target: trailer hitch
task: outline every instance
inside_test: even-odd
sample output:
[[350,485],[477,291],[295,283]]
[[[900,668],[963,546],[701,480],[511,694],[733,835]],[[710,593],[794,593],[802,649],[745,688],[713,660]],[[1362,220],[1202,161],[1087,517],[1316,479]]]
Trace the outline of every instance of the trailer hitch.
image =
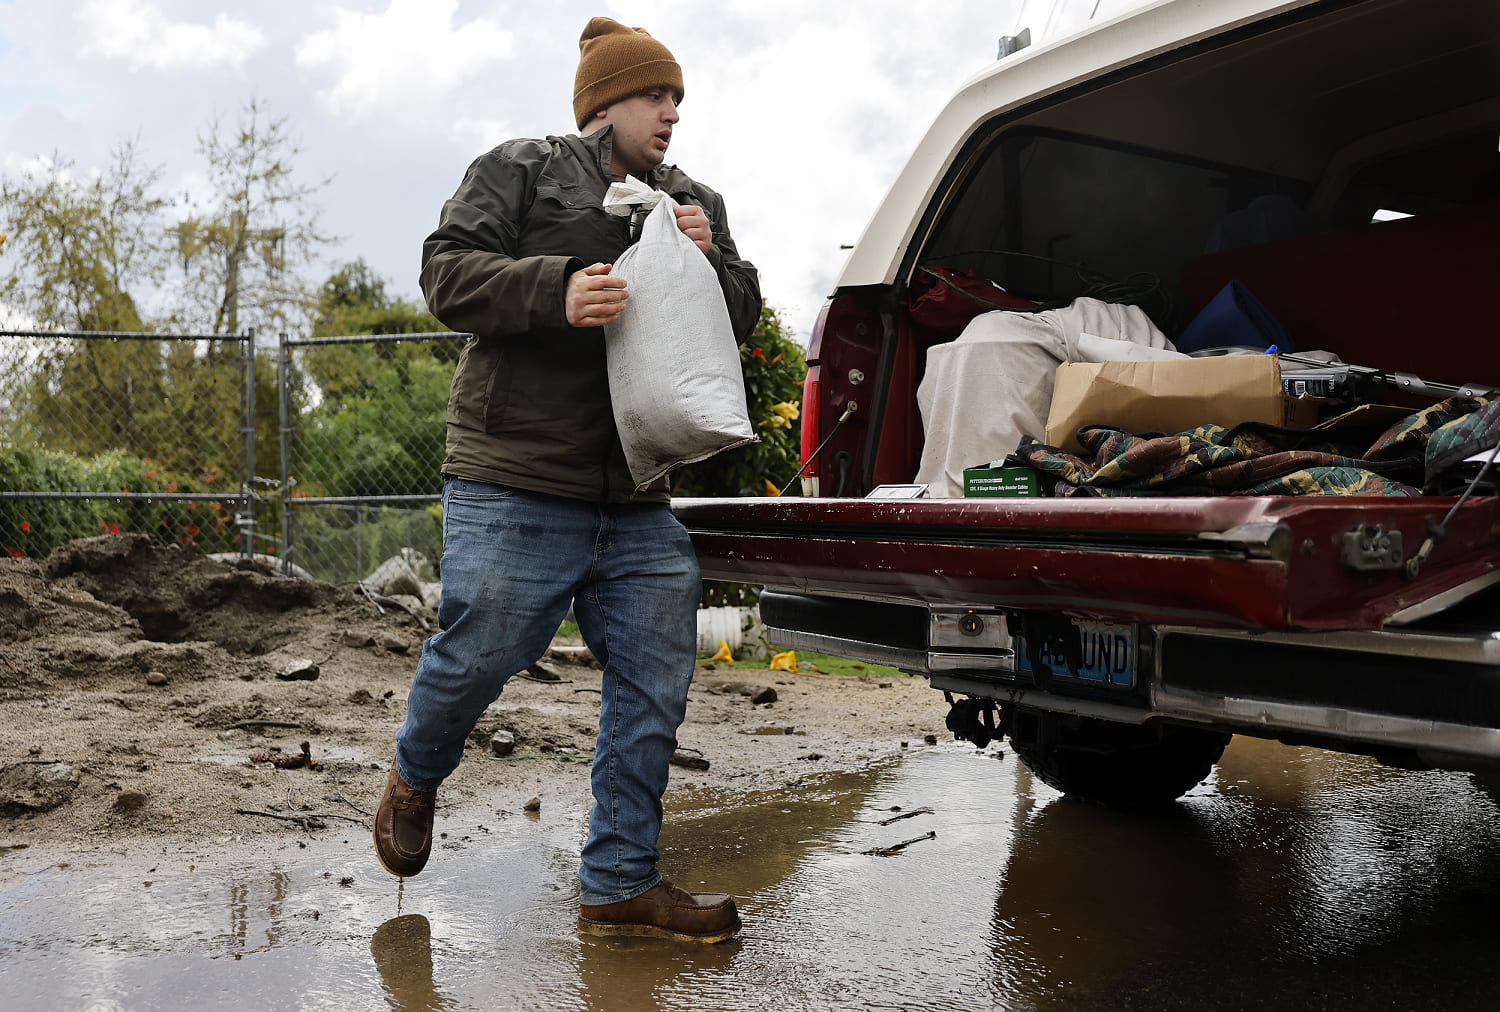
[[955,740],[969,741],[979,748],[985,748],[991,741],[1002,739],[1009,729],[1010,708],[1007,707],[997,724],[997,705],[993,700],[970,697],[955,699],[950,692],[944,691],[944,697],[950,705],[950,710],[945,720],[946,727],[953,732]]

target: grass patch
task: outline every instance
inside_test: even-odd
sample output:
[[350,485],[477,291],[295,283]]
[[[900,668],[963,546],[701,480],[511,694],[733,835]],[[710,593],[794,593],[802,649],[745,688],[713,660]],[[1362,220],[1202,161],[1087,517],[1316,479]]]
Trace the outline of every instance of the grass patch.
[[[840,677],[889,679],[896,677],[912,677],[893,667],[856,661],[844,658],[814,653],[797,652],[797,664],[799,673],[818,673]],[[769,660],[760,658],[751,658],[729,662],[714,662],[718,670],[742,670],[766,672],[769,668]],[[699,654],[699,662],[708,660],[709,654]]]
[[580,634],[579,627],[576,621],[572,619],[566,619],[562,623],[558,630],[556,635],[560,637],[573,638],[580,638]]

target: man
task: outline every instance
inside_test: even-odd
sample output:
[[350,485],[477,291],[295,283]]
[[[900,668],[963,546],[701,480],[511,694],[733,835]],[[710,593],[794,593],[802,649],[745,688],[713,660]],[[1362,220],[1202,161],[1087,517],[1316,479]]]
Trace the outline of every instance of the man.
[[644,31],[595,17],[583,31],[573,104],[580,135],[509,141],[475,161],[424,245],[421,283],[430,310],[451,329],[473,333],[456,367],[448,404],[440,629],[423,645],[395,758],[375,819],[375,846],[382,864],[395,875],[416,875],[429,857],[435,790],[459,763],[467,734],[510,677],[542,656],[571,604],[582,635],[603,668],[601,716],[592,774],[594,803],[581,862],[579,930],[590,934],[652,934],[706,941],[729,939],[741,926],[732,898],[721,894],[689,894],[670,885],[656,869],[663,794],[696,656],[695,611],[702,585],[691,543],[670,512],[665,479],[637,492],[612,419],[602,326],[630,310],[627,284],[610,273],[613,261],[630,243],[630,219],[607,213],[600,204],[610,182],[631,174],[677,199],[677,225],[713,265],[739,340],[749,335],[759,315],[760,295],[754,267],[737,256],[720,195],[664,162],[684,92],[680,68],[667,48]]

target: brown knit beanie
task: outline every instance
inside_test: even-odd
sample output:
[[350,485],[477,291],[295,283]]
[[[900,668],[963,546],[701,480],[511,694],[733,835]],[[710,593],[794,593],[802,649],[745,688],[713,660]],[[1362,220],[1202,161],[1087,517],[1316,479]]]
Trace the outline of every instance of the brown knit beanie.
[[670,51],[643,29],[626,27],[607,17],[591,18],[579,39],[581,55],[575,79],[574,110],[577,125],[581,129],[594,113],[620,100],[652,87],[671,87],[681,97],[684,91],[681,70]]

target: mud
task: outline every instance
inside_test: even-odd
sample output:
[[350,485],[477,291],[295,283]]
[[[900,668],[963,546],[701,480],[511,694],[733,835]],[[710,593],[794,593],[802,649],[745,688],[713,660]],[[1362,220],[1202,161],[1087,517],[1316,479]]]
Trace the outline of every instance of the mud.
[[[1390,770],[1368,760],[1237,737],[1213,776],[1165,815],[1128,816],[1062,799],[998,746],[976,751],[941,732],[942,697],[918,680],[865,681],[767,672],[753,682],[778,691],[774,704],[752,704],[745,671],[700,670],[681,740],[709,769],[672,768],[661,865],[680,885],[733,892],[746,925],[739,940],[710,948],[642,939],[593,940],[575,933],[577,854],[588,825],[587,772],[599,675],[576,645],[556,643],[548,679],[518,678],[488,715],[440,802],[434,859],[419,877],[398,882],[369,855],[367,813],[387,763],[414,657],[377,644],[419,641],[432,616],[328,587],[289,591],[277,578],[109,540],[75,549],[64,564],[0,561],[0,989],[9,1008],[312,1008],[640,1010],[1282,1009],[1497,1008],[1500,994],[1490,958],[1500,943],[1500,810],[1463,774]],[[284,681],[275,676],[295,656],[319,662],[316,681]],[[150,639],[137,613],[175,616],[152,629],[184,629],[179,640]],[[490,756],[485,736],[503,729],[516,739],[511,755]]]
[[478,805],[449,808],[446,834],[424,874],[400,883],[370,867],[361,839],[340,825],[302,835],[307,849],[243,852],[239,864],[201,863],[202,854],[150,847],[89,871],[7,856],[16,876],[0,897],[0,984],[15,1008],[306,1008],[656,1010],[1250,1009],[1493,1008],[1500,997],[1489,957],[1500,937],[1492,912],[1500,895],[1500,836],[1494,805],[1460,775],[1383,770],[1370,761],[1237,738],[1215,776],[1164,817],[1126,816],[1064,800],[1001,751],[949,744],[879,760],[852,771],[821,771],[746,787],[694,786],[670,791],[662,858],[682,883],[734,892],[746,924],[738,941],[707,947],[644,939],[595,940],[577,935],[574,866],[589,807],[584,789],[555,791],[534,816]]
[[[140,537],[105,536],[70,543],[43,560],[0,558],[0,858],[17,853],[78,867],[107,866],[121,854],[159,847],[202,850],[205,860],[231,862],[258,849],[306,846],[304,818],[330,825],[365,819],[388,767],[421,641],[436,628],[436,614],[416,597],[371,598],[355,589],[273,575],[263,564],[227,564]],[[786,776],[813,763],[856,765],[923,744],[924,735],[942,731],[942,698],[918,679],[870,680],[703,666],[696,675],[680,743],[695,763],[673,767],[673,785],[732,784]],[[439,809],[480,801],[491,809],[520,811],[526,800],[584,786],[596,732],[601,672],[580,643],[558,640],[543,665],[514,679],[472,733],[463,766],[444,788]],[[733,732],[771,725],[797,727],[793,739]],[[496,759],[488,745],[497,730],[514,739],[513,753]],[[15,879],[0,862],[0,888]]]

